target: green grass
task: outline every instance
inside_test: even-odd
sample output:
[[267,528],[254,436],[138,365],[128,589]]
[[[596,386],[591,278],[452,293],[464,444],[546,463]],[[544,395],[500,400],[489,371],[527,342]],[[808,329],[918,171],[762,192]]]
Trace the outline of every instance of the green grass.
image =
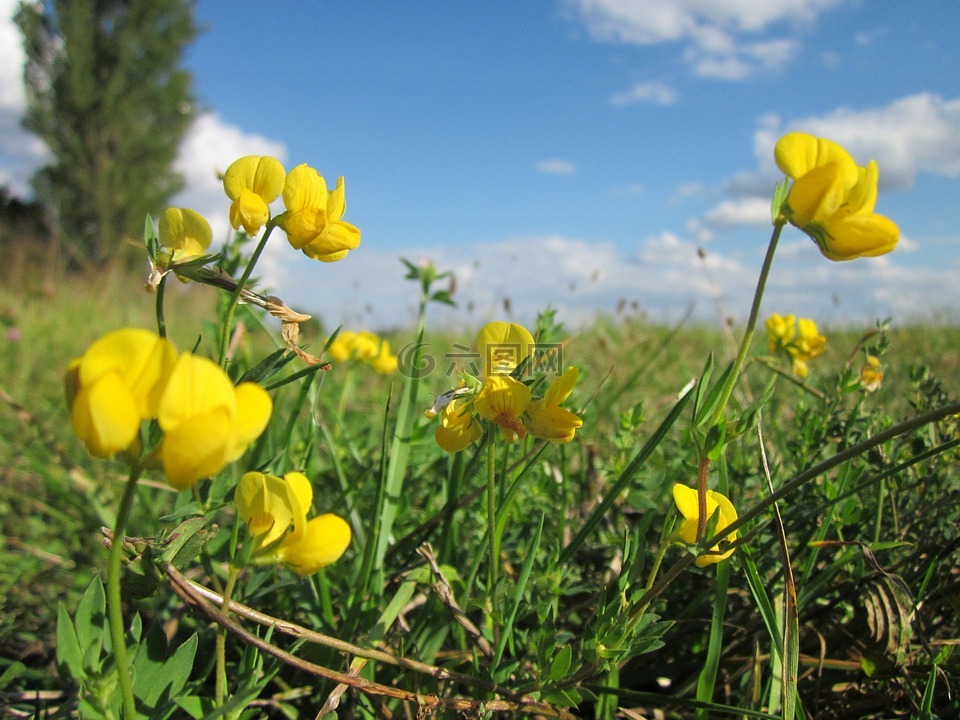
[[[454,682],[370,659],[362,673],[378,683],[441,698],[493,699],[489,683],[548,703],[611,718],[617,706],[692,716],[699,700],[745,712],[778,712],[777,625],[782,622],[783,564],[772,513],[763,512],[743,529],[744,545],[731,559],[724,604],[716,600],[717,567],[683,570],[641,617],[637,605],[662,547],[674,482],[696,485],[698,452],[705,434],[693,426],[691,399],[642,463],[632,462],[675,407],[678,393],[715,353],[715,378],[733,353],[721,332],[706,325],[661,326],[637,319],[607,318],[577,332],[554,329],[549,341],[563,342],[563,364],[581,367],[581,379],[568,405],[582,412],[584,424],[575,441],[534,455],[532,445],[497,446],[497,513],[502,534],[499,584],[487,588],[483,451],[475,447],[452,459],[433,442],[434,423],[415,411],[390,543],[378,572],[364,573],[367,544],[374,542],[403,379],[378,376],[364,365],[344,364],[273,393],[276,409],[269,430],[249,454],[200,491],[207,498],[223,496],[244,469],[303,470],[315,484],[314,512],[336,512],[351,520],[355,541],[345,558],[309,579],[272,567],[245,574],[238,596],[247,605],[347,641],[467,675]],[[799,700],[808,717],[886,717],[888,712],[951,714],[957,693],[958,594],[960,485],[955,471],[957,420],[949,417],[871,449],[815,478],[779,502],[798,593]],[[119,326],[154,326],[153,297],[142,292],[140,279],[68,279],[45,294],[18,287],[0,287],[0,310],[8,337],[0,346],[0,515],[3,527],[0,549],[0,672],[10,670],[3,692],[64,691],[63,698],[40,704],[50,716],[66,717],[75,705],[76,682],[56,668],[57,601],[71,613],[107,561],[99,527],[112,524],[126,472],[121,461],[93,461],[72,434],[62,395],[63,368],[98,336]],[[960,329],[933,325],[896,327],[865,342],[883,352],[884,382],[874,394],[845,390],[863,365],[858,343],[872,328],[821,329],[828,338],[828,352],[813,361],[807,389],[753,361],[734,398],[734,413],[766,396],[753,422],[729,423],[726,450],[711,466],[711,487],[723,486],[742,514],[767,495],[757,425],[775,486],[909,417],[954,401],[960,376]],[[241,641],[229,641],[230,678],[273,701],[259,708],[271,717],[313,716],[335,684],[268,658]],[[165,315],[177,347],[215,354],[213,289],[172,282]],[[163,584],[151,596],[131,602],[146,628],[161,626],[175,645],[200,632],[200,658],[212,657],[213,631]],[[189,514],[192,497],[167,490],[160,472],[151,472],[139,495],[128,533],[149,538],[177,525],[163,516]],[[230,504],[211,507],[204,520],[221,528],[189,570],[204,585],[222,582],[234,518]],[[442,357],[456,343],[470,345],[479,327],[435,333],[428,326],[426,339],[438,369],[420,380],[419,407],[455,384]],[[351,658],[323,645],[293,646],[274,633],[271,639],[313,663],[345,672]],[[274,348],[276,339],[254,322],[235,363],[250,366]],[[383,701],[395,715],[404,703],[348,690],[340,711],[371,717]],[[428,541],[454,599],[437,592],[434,576],[417,548]],[[188,688],[200,697],[213,688],[211,668],[198,658]],[[568,561],[560,555],[581,527],[597,522]],[[467,618],[495,649],[495,664],[459,616]],[[395,350],[416,340],[412,329],[389,334]],[[683,556],[682,549],[668,548],[659,578]],[[317,353],[325,338],[316,328],[303,337]],[[703,683],[707,657],[717,681]],[[766,338],[757,338],[753,355],[764,355]],[[500,611],[493,630],[491,601]]]

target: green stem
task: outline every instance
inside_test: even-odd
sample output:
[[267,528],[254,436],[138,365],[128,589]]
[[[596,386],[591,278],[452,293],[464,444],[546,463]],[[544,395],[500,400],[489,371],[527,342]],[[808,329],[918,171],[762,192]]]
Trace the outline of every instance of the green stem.
[[156,289],[156,317],[159,336],[163,338],[167,337],[166,327],[164,315],[164,304],[165,288],[167,277],[166,273],[161,276]]
[[[219,626],[216,641],[216,670],[215,693],[215,707],[221,707],[226,699],[227,691],[226,664],[226,628]],[[229,613],[229,606],[236,583],[242,568],[231,565],[225,588],[222,594],[223,601],[221,607],[222,611],[225,615]]]
[[225,367],[227,353],[232,332],[233,319],[239,299],[266,244],[275,226],[273,218],[267,224],[264,232],[235,288],[232,293],[225,311],[220,342],[219,357],[218,365]]
[[490,440],[487,444],[487,487],[486,496],[489,548],[489,573],[488,590],[490,601],[491,615],[496,629],[497,604],[496,599],[496,585],[498,577],[499,552],[496,528],[495,471],[496,428],[492,426],[487,430],[491,435]]
[[720,401],[706,427],[710,427],[719,423],[723,416],[726,406],[738,380],[752,342],[764,290],[780,235],[786,221],[779,221],[774,224],[774,228],[758,280],[746,329],[732,369],[727,378],[720,397]]
[[139,462],[135,462],[132,466],[121,500],[114,526],[107,571],[107,599],[109,622],[118,682],[122,698],[123,719],[134,720],[137,716],[125,638],[125,629],[123,617],[120,578],[122,568],[123,540],[126,526],[136,493],[138,479],[141,469]]

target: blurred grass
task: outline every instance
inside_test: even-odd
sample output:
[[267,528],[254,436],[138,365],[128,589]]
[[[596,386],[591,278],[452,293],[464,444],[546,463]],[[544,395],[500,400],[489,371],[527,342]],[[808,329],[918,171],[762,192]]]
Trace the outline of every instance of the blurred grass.
[[[91,281],[69,279],[45,291],[23,287],[1,287],[0,400],[0,542],[0,657],[7,666],[21,659],[33,685],[50,686],[57,600],[72,608],[105,558],[98,528],[112,523],[117,492],[124,477],[121,465],[90,460],[72,434],[61,391],[64,366],[104,332],[124,326],[155,327],[153,298],[142,290],[142,279],[116,275]],[[561,447],[537,463],[535,473],[507,513],[503,546],[518,562],[506,572],[511,578],[532,571],[530,594],[546,604],[531,611],[551,618],[558,637],[582,631],[590,619],[590,592],[610,582],[611,565],[630,560],[616,555],[625,530],[655,544],[672,483],[696,480],[695,455],[682,432],[661,445],[587,548],[576,555],[576,567],[559,576],[522,563],[534,524],[542,548],[560,549],[674,403],[678,391],[700,372],[711,351],[721,366],[731,353],[728,336],[715,327],[690,323],[670,328],[631,317],[606,317],[564,339],[563,362],[582,368],[573,405],[583,407],[584,425],[573,445]],[[837,631],[829,645],[831,659],[857,646],[855,598],[878,579],[867,557],[844,545],[810,550],[807,541],[821,537],[911,543],[910,549],[887,556],[916,596],[929,598],[926,631],[942,640],[957,636],[946,612],[956,604],[956,503],[958,493],[949,455],[890,479],[880,504],[840,497],[866,470],[853,468],[807,488],[786,510],[785,526],[794,543],[807,631],[801,653],[815,658],[814,633],[823,627]],[[781,481],[830,451],[956,393],[960,377],[960,328],[932,325],[894,326],[885,335],[884,382],[876,393],[844,397],[836,393],[846,363],[857,374],[864,358],[854,350],[872,328],[820,329],[829,339],[826,353],[812,362],[809,383],[827,391],[826,403],[781,377],[761,419]],[[276,458],[282,443],[292,467],[307,468],[317,487],[328,488],[323,507],[347,507],[361,544],[380,462],[382,423],[394,413],[400,382],[393,379],[394,406],[386,405],[391,380],[347,364],[321,374],[306,392],[291,385],[277,394],[274,427],[297,427],[291,437],[267,439],[259,456]],[[462,558],[462,549],[482,547],[482,513],[443,513],[468,501],[478,486],[469,457],[452,463],[432,443],[433,424],[420,417],[414,424],[410,469],[389,562],[406,568],[420,539],[431,537],[441,562],[458,563],[465,574],[474,558]],[[636,663],[625,666],[619,683],[635,690],[655,690],[657,677],[672,678],[671,693],[696,684],[712,611],[711,575],[695,572],[665,598],[665,617],[675,620],[674,649],[666,648],[651,669]],[[746,684],[764,653],[756,639],[761,623],[745,582],[733,577],[726,621],[731,635],[720,664],[721,686]],[[173,341],[182,349],[214,346],[201,322],[213,316],[216,301],[211,290],[170,282],[166,315]],[[362,634],[372,627],[382,609],[376,598],[337,614],[329,597],[338,578],[346,582],[353,570],[347,565],[330,577],[318,576],[313,587],[322,608],[318,621]],[[420,382],[422,406],[456,382],[444,373],[455,344],[471,345],[478,327],[433,333],[427,328],[428,349],[438,366]],[[740,500],[764,495],[757,456],[748,439],[735,445],[722,468]],[[892,444],[867,459],[867,470],[882,471],[943,439],[927,436]],[[764,529],[751,543],[750,556],[760,575],[772,583],[778,574],[773,534]],[[157,517],[180,501],[161,491],[150,506],[141,504],[135,535],[157,532]],[[758,396],[773,376],[757,362],[750,366],[738,400],[743,404]],[[294,609],[274,592],[294,582],[288,578],[250,589],[250,595],[280,612]],[[429,612],[411,630],[428,656],[445,642],[445,633],[429,629]],[[254,360],[273,348],[272,339],[254,324],[245,351]],[[514,629],[518,646],[536,637],[531,617],[522,613]],[[386,334],[398,353],[416,339],[411,329]],[[318,351],[326,337],[317,324],[302,338]],[[763,354],[765,338],[758,338],[755,354]],[[889,687],[911,682],[907,673]],[[160,600],[154,613],[169,614]],[[432,529],[421,525],[446,516]]]

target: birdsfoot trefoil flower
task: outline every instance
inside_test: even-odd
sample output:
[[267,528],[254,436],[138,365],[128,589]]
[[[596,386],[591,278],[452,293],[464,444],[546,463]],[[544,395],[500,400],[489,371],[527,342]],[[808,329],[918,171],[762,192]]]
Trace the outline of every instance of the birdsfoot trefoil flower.
[[[691,545],[696,543],[699,523],[699,499],[697,490],[678,483],[673,486],[673,496],[678,509],[684,518],[676,534],[683,543]],[[712,535],[720,532],[737,519],[737,512],[731,502],[723,494],[710,490],[706,490],[706,510],[708,534]],[[700,567],[719,562],[727,558],[734,552],[733,547],[721,553],[717,544],[707,552],[696,558],[696,564]],[[725,536],[724,542],[731,542],[737,538],[737,531]],[[712,523],[715,516],[715,525]]]
[[835,261],[840,261],[888,253],[896,247],[900,230],[892,220],[873,212],[877,198],[879,171],[876,162],[872,161],[865,167],[858,166],[846,150],[832,141],[794,131],[782,137],[776,144],[774,154],[777,165],[794,182],[780,210],[784,217],[814,240],[824,256]]

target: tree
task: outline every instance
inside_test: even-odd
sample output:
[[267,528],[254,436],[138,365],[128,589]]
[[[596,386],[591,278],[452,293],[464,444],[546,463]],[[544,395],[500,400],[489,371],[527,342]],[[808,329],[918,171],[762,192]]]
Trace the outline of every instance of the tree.
[[145,215],[160,211],[168,198],[183,187],[183,178],[172,169],[179,143],[196,114],[189,73],[179,67],[184,47],[197,35],[190,0],[55,0],[45,3],[22,2],[16,19],[23,37],[27,59],[24,70],[28,104],[24,126],[45,140],[53,159],[32,177],[33,189],[51,211],[74,266],[90,268],[120,259],[129,262],[134,256],[123,248],[128,238],[141,236]]

